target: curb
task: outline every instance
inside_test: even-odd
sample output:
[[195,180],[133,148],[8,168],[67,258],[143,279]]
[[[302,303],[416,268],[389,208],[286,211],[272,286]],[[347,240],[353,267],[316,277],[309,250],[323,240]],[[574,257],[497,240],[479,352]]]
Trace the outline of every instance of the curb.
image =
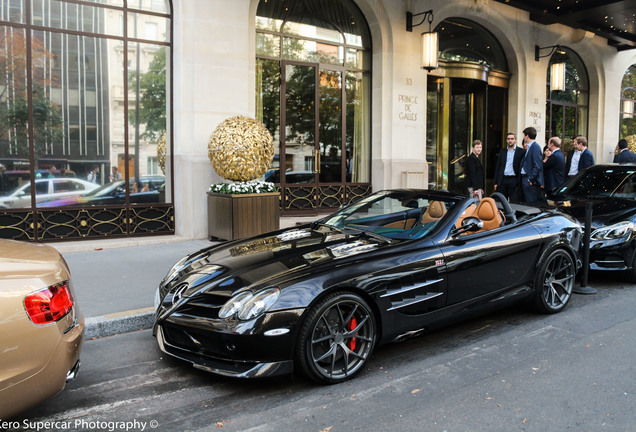
[[105,337],[113,335],[152,328],[155,314],[153,307],[141,309],[95,317],[86,318],[85,323],[85,332],[84,339],[87,340]]

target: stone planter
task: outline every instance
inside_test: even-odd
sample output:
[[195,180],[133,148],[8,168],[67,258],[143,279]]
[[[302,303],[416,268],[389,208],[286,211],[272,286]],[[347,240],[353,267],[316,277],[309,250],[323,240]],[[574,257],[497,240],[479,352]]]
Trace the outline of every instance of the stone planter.
[[279,192],[255,194],[223,194],[208,192],[208,223],[209,239],[214,240],[232,240],[256,235],[279,229],[280,223],[280,213]]

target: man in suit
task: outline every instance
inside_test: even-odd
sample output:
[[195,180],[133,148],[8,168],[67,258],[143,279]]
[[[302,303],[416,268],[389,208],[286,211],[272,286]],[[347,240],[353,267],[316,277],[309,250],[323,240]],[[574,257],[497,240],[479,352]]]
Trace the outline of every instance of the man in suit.
[[636,155],[628,149],[628,142],[624,139],[620,139],[617,145],[617,153],[612,161],[615,163],[636,163]]
[[521,162],[525,153],[524,149],[516,145],[517,141],[515,133],[509,132],[506,137],[507,147],[500,150],[497,160],[495,169],[494,186],[494,190],[503,194],[510,202],[520,202],[520,186]]
[[472,151],[467,159],[466,168],[466,183],[470,196],[476,194],[480,197],[482,197],[485,189],[485,178],[483,168],[479,159],[479,156],[482,151],[482,144],[480,140],[474,140],[472,144]]
[[536,141],[536,137],[537,133],[535,128],[531,127],[527,127],[523,132],[524,138],[524,142],[528,143],[527,151],[522,161],[521,168],[521,185],[524,197],[526,203],[534,205],[543,203],[542,192],[542,187],[544,183],[543,174],[543,154],[541,146]]
[[566,164],[566,172],[568,177],[573,177],[579,172],[590,166],[594,165],[594,157],[587,147],[587,139],[582,136],[577,136],[574,140],[573,145],[574,149],[569,152]]
[[549,139],[548,147],[544,153],[543,168],[545,184],[544,187],[545,192],[547,193],[560,186],[565,182],[565,158],[563,154],[560,150],[561,144],[561,139],[557,137],[553,137]]

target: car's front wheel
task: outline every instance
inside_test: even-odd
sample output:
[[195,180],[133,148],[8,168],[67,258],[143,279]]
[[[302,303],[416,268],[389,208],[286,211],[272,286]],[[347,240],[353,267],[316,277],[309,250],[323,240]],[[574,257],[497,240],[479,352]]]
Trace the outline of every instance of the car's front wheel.
[[572,257],[566,250],[560,249],[556,249],[551,252],[541,262],[535,280],[535,305],[539,311],[546,313],[554,313],[559,312],[566,306],[570,299],[575,281],[576,271],[575,263]]
[[339,292],[329,295],[311,308],[303,322],[299,334],[297,356],[297,363],[305,375],[316,381],[331,384],[342,382],[351,378],[361,371],[371,354],[377,338],[375,318],[372,310],[364,299],[354,293]]

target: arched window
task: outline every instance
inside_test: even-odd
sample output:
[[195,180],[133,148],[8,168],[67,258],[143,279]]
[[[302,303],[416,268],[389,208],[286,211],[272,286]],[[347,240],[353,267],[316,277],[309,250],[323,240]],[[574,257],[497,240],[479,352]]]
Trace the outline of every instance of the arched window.
[[265,179],[276,183],[281,187],[283,211],[290,212],[340,206],[356,199],[370,191],[370,80],[371,44],[369,28],[361,12],[351,0],[268,0],[259,2],[256,18],[256,115],[272,133],[277,149],[273,164]]
[[546,110],[547,119],[546,123],[545,142],[547,143],[550,137],[557,136],[563,140],[562,150],[566,153],[572,149],[573,138],[577,135],[587,136],[589,93],[589,79],[581,58],[573,51],[565,47],[559,47],[551,57],[549,64],[565,62],[566,68],[565,91],[550,91],[550,69],[548,65],[546,88],[547,101]]
[[12,198],[0,197],[0,237],[38,240],[132,235],[175,232],[170,175],[170,141],[171,48],[172,32],[171,6],[168,0],[111,0],[103,2],[81,2],[70,0],[0,0],[0,162],[4,167],[0,193]]
[[506,57],[502,47],[498,40],[487,29],[472,21],[462,18],[453,17],[443,20],[435,29],[439,32],[440,50],[440,59],[451,61],[472,61],[481,64],[486,65],[491,69],[501,71],[508,71],[508,67]]
[[627,139],[630,144],[630,146],[636,150],[636,65],[632,65],[627,70],[622,80],[621,89],[620,122],[619,138]]

